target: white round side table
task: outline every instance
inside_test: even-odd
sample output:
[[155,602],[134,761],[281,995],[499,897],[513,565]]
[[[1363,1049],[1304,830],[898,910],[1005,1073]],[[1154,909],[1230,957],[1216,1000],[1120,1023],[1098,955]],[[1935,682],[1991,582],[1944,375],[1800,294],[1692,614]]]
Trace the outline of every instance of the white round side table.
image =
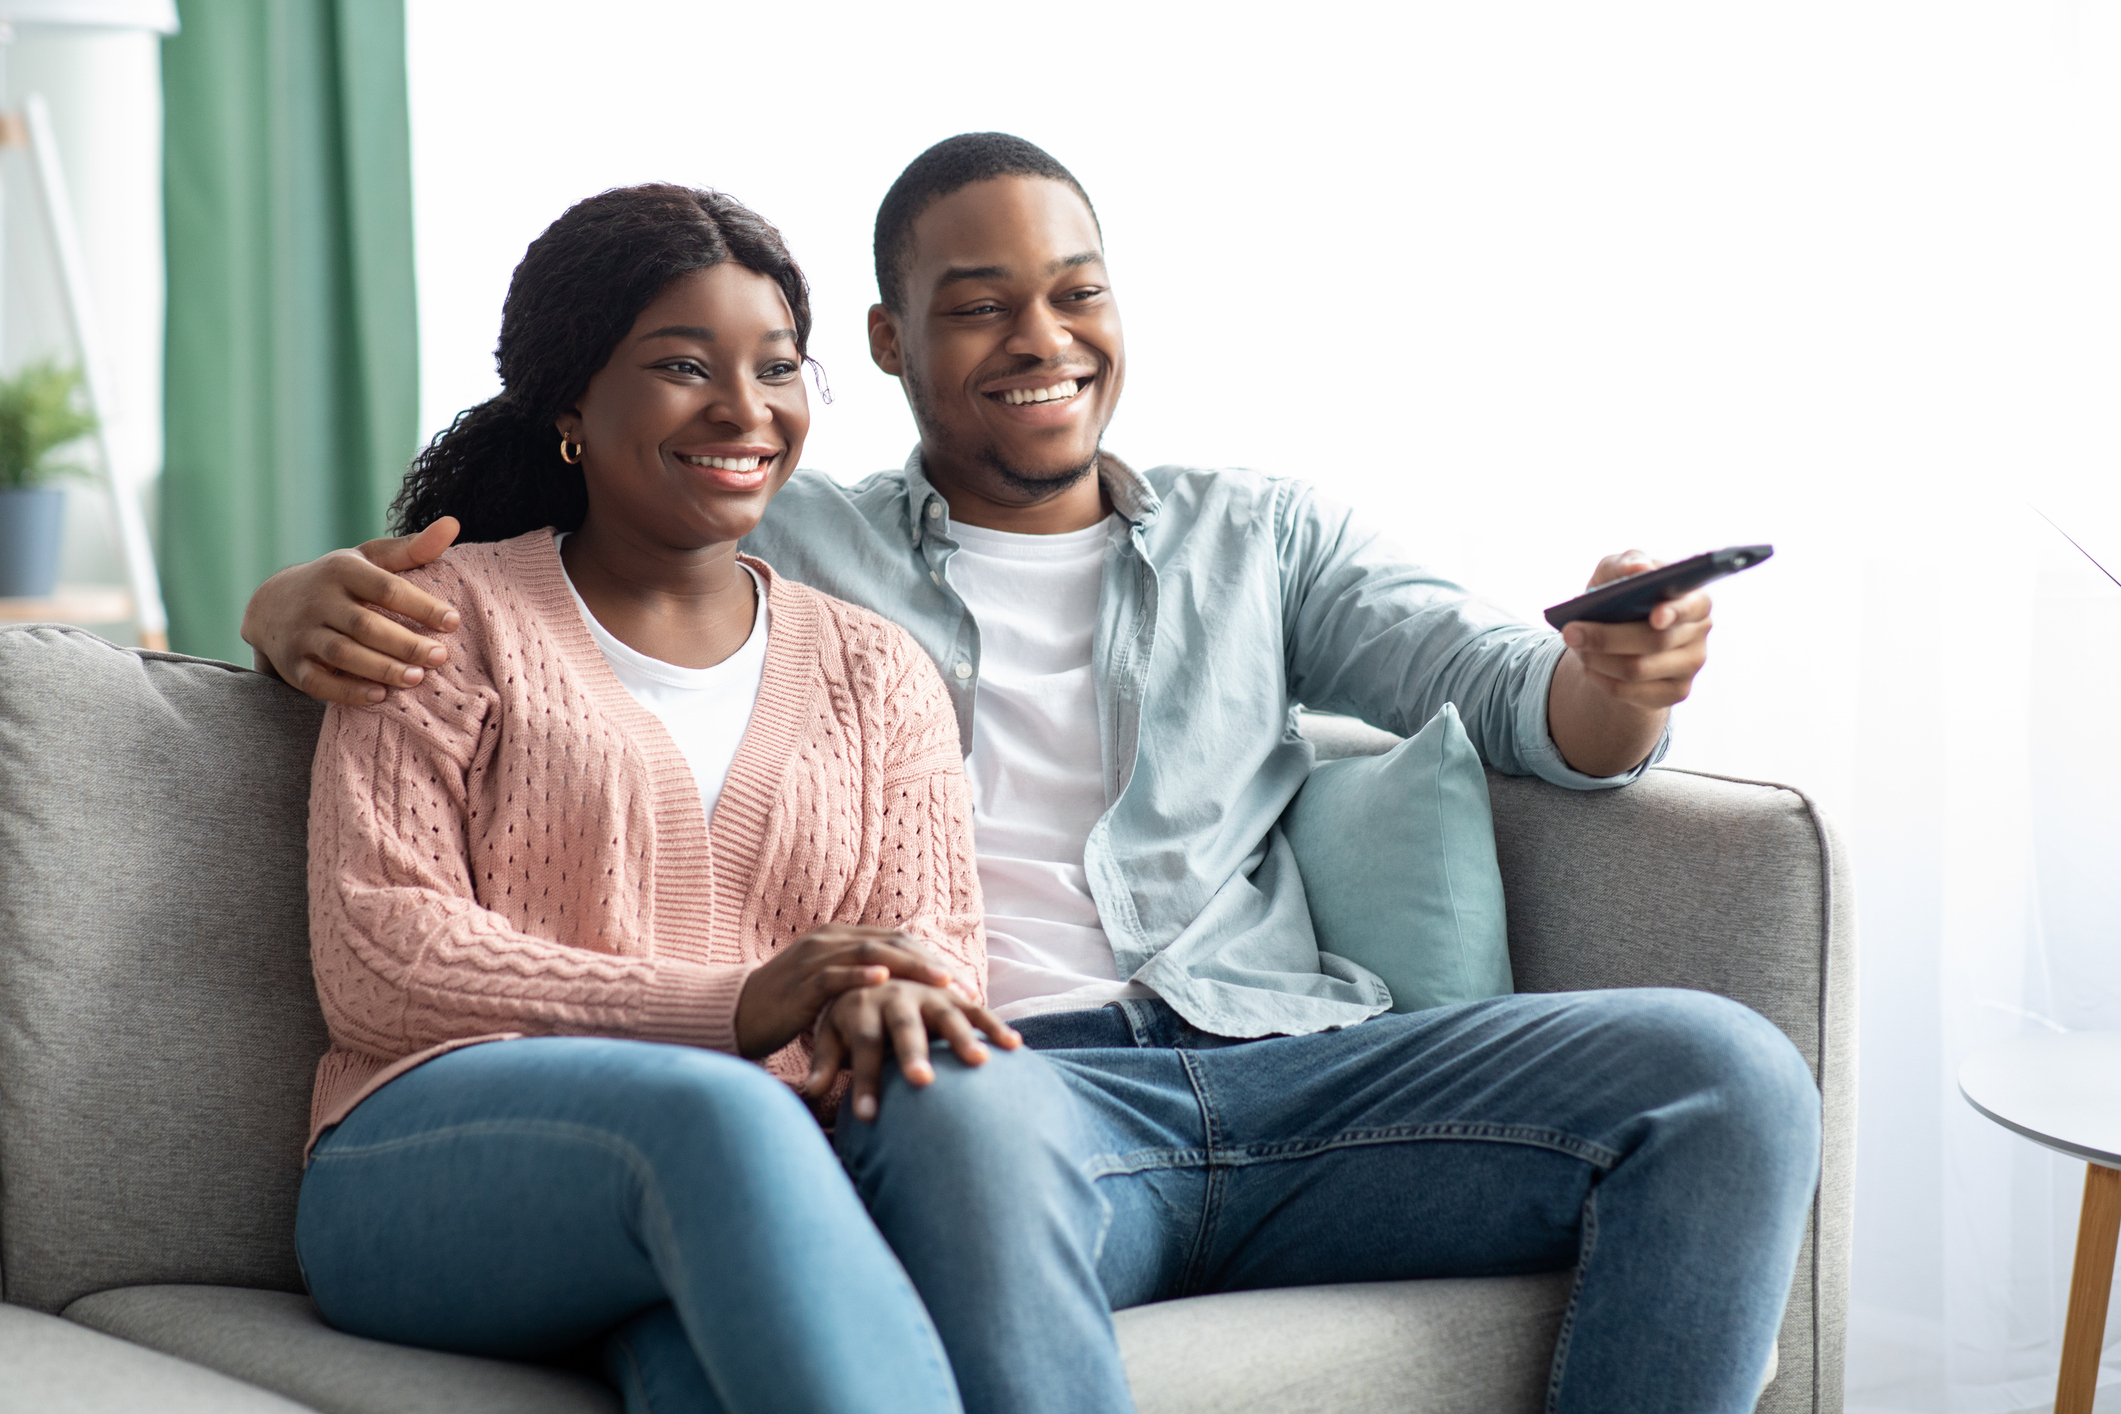
[[2067,1312],[2055,1414],[2092,1414],[2121,1219],[2121,1032],[2086,1031],[2023,1037],[1985,1048],[1963,1063],[1958,1077],[1961,1094],[1983,1115],[2026,1138],[2088,1163]]

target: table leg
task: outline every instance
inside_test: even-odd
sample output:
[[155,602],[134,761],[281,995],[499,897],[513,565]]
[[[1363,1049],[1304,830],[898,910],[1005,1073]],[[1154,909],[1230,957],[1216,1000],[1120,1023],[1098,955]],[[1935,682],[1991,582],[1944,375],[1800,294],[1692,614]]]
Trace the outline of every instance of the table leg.
[[2087,1173],[2066,1320],[2054,1414],[2092,1414],[2116,1254],[2117,1236],[2121,1236],[2121,1170],[2090,1163]]

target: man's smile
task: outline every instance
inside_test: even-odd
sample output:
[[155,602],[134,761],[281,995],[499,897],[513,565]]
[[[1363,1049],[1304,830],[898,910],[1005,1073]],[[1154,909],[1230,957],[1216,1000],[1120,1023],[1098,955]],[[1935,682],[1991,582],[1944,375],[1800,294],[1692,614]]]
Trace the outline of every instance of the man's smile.
[[1094,404],[1092,393],[1102,372],[1094,367],[1069,371],[1038,369],[989,382],[979,388],[979,396],[1000,413],[1003,421],[1028,429],[1056,429],[1078,423]]
[[1014,405],[1063,401],[1076,396],[1084,379],[1066,379],[1050,385],[1034,388],[1012,388],[989,394],[1007,404]]

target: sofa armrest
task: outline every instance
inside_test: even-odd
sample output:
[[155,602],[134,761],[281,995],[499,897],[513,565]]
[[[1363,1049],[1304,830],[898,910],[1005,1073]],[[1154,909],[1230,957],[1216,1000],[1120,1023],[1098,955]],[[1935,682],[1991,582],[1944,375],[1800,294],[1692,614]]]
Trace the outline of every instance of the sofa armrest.
[[1823,1174],[1781,1341],[1781,1375],[1760,1402],[1763,1412],[1839,1410],[1847,1301],[1854,1148],[1854,917],[1847,861],[1832,830],[1808,798],[1791,788],[1657,768],[1626,789],[1572,792],[1532,779],[1490,775],[1489,783],[1506,897],[1513,973],[1520,992],[1668,985],[1716,992],[1755,1009],[1787,1033],[1813,1069],[1823,1102]]

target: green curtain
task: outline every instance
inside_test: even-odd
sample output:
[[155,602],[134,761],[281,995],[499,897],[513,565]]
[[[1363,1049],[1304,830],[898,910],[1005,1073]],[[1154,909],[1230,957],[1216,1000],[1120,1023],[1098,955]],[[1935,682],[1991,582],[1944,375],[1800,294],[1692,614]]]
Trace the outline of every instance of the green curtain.
[[278,568],[378,534],[418,437],[417,339],[403,0],[179,0],[181,29],[163,48],[168,298],[164,476],[161,489],[162,575],[176,650],[249,663],[238,625],[251,591]]

